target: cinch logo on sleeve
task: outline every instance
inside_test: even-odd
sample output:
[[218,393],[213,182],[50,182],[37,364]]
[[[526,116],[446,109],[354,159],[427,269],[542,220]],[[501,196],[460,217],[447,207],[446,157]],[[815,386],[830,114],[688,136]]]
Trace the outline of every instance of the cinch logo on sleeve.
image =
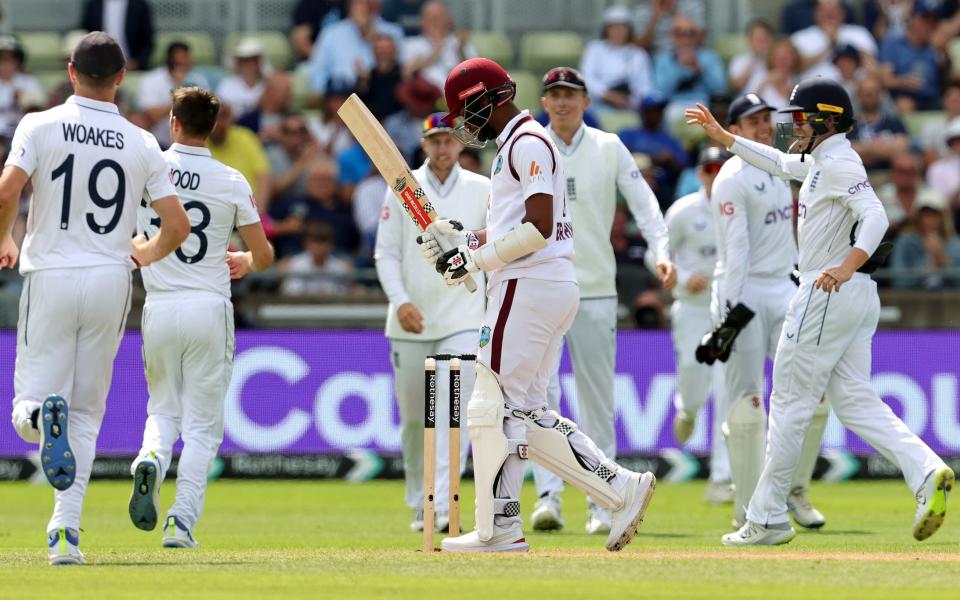
[[852,186],[847,190],[849,194],[853,195],[861,191],[872,187],[868,180],[865,180],[859,183],[854,186]]

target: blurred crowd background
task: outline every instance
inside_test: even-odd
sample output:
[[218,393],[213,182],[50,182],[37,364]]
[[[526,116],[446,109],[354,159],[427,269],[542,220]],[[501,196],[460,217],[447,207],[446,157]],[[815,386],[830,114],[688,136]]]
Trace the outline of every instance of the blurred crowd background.
[[[130,120],[151,131],[166,147],[170,89],[195,84],[216,91],[224,105],[209,146],[214,156],[248,177],[279,261],[275,268],[237,286],[240,326],[270,326],[316,323],[340,327],[382,319],[385,303],[372,267],[372,248],[387,186],[335,114],[338,106],[354,91],[367,102],[413,167],[423,162],[418,143],[424,117],[442,108],[442,86],[448,71],[463,59],[480,54],[507,66],[518,86],[517,103],[545,121],[539,102],[542,75],[553,66],[575,66],[583,73],[592,101],[587,123],[618,134],[631,151],[663,208],[699,186],[693,162],[706,139],[679,119],[683,108],[697,101],[708,104],[721,120],[731,99],[741,93],[757,93],[773,105],[786,105],[792,87],[803,78],[822,75],[841,81],[855,101],[857,124],[851,136],[889,215],[895,248],[887,269],[877,274],[883,287],[911,292],[902,303],[922,292],[943,292],[960,287],[960,11],[958,0],[632,0],[69,0],[3,0],[0,4],[0,141],[4,152],[21,116],[62,102],[71,92],[64,65],[80,35],[87,30],[103,29],[119,37],[130,62],[117,104]],[[611,237],[616,251],[623,326],[663,327],[665,297],[642,264],[645,244],[624,208],[618,211]],[[20,278],[8,273],[0,277],[0,326],[14,325]],[[463,152],[461,167],[487,174],[491,150]],[[28,195],[24,196],[16,234],[23,235]],[[903,320],[899,311],[886,320]]]

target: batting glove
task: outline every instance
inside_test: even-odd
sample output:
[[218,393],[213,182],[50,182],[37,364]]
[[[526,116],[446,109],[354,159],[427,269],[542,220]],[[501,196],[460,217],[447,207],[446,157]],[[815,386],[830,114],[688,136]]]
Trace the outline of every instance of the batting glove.
[[469,276],[469,274],[480,270],[473,257],[473,251],[465,244],[445,252],[436,263],[436,268],[443,276],[446,282],[449,287],[455,287],[463,283]]
[[458,221],[454,220],[440,219],[430,224],[427,229],[418,236],[417,242],[425,259],[431,266],[435,266],[443,253],[447,250],[457,248],[462,245],[466,245],[473,250],[479,246],[479,240],[473,232],[463,230],[463,225]]

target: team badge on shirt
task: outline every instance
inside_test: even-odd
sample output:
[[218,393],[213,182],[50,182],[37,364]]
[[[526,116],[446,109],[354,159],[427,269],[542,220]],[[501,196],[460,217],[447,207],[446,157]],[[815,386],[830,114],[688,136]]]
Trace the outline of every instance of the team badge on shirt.
[[483,326],[480,331],[480,340],[479,345],[481,348],[489,344],[491,337],[491,329],[487,326]]
[[503,156],[502,154],[497,157],[497,160],[494,171],[494,175],[498,174],[501,172],[503,164]]

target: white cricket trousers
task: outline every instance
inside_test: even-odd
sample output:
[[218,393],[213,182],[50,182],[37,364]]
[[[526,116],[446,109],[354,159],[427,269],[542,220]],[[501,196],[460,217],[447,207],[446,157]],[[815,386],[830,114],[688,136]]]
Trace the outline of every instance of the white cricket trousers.
[[96,445],[112,377],[113,364],[123,333],[130,304],[131,276],[129,269],[118,264],[78,269],[54,269],[34,271],[26,275],[19,307],[17,350],[14,380],[13,421],[18,433],[28,441],[39,442],[39,432],[29,427],[29,416],[49,393],[63,396],[69,407],[69,441],[76,460],[76,478],[67,491],[56,491],[53,515],[48,525],[48,532],[62,527],[80,530],[83,503],[95,455]]
[[[574,400],[576,419],[581,430],[588,435],[609,458],[615,459],[617,450],[615,427],[615,407],[614,384],[616,349],[616,322],[617,298],[582,298],[572,325],[564,337],[570,354],[575,378],[576,394]],[[538,495],[563,492],[563,480],[550,471],[534,464],[534,477]],[[559,378],[559,367],[560,353],[557,357],[557,368],[551,377],[547,392],[548,407],[560,413],[561,388]]]
[[168,517],[175,515],[192,530],[202,513],[208,473],[223,438],[224,401],[231,377],[235,345],[233,308],[229,300],[221,295],[202,291],[149,293],[144,308],[142,325],[144,362],[149,393],[141,456],[154,452],[160,461],[161,473],[166,473],[171,463],[173,445],[182,436],[183,447],[177,469],[175,501],[168,511]]
[[[438,354],[475,354],[477,350],[478,331],[468,330],[438,340],[418,341],[390,339],[392,364],[394,371],[396,392],[401,424],[401,436],[405,483],[405,504],[413,510],[423,507],[423,471],[424,397],[425,393],[424,362],[427,356]],[[447,512],[449,508],[449,361],[439,361],[437,369],[435,509],[439,512]],[[474,362],[463,362],[461,367],[461,445],[459,452],[461,474],[466,466],[469,437],[466,430],[466,406],[472,392],[475,379]]]
[[676,393],[674,397],[675,410],[693,417],[704,407],[712,389],[714,402],[711,424],[711,447],[710,480],[716,482],[729,482],[731,476],[727,448],[721,429],[727,410],[727,396],[724,375],[725,364],[718,362],[711,366],[698,362],[695,355],[703,336],[712,330],[713,326],[709,303],[676,300],[670,307],[671,331],[676,363]]
[[[527,413],[547,409],[548,387],[551,378],[555,375],[564,337],[576,318],[579,302],[579,289],[576,283],[523,278],[506,280],[490,289],[484,323],[492,330],[491,342],[481,347],[478,360],[497,375],[505,403],[504,431],[507,439],[526,439],[526,424],[522,419],[512,416],[513,409]],[[510,454],[504,463],[494,495],[498,498],[519,498],[524,469],[523,461],[515,454]],[[585,469],[595,470],[607,458],[589,436],[579,429],[567,437]],[[520,516],[508,517],[499,514],[494,520],[499,527],[508,527],[520,522]],[[611,482],[618,490],[624,486],[625,479],[618,473]]]
[[826,393],[837,416],[844,425],[869,443],[900,468],[911,491],[917,492],[929,472],[944,465],[943,461],[899,419],[874,391],[871,382],[871,343],[879,318],[880,305],[875,282],[866,274],[858,273],[837,292],[829,293],[813,288],[818,271],[801,275],[801,284],[791,301],[775,357],[766,456],[763,470],[747,512],[748,519],[761,525],[788,523],[786,501],[805,434],[822,396]]

